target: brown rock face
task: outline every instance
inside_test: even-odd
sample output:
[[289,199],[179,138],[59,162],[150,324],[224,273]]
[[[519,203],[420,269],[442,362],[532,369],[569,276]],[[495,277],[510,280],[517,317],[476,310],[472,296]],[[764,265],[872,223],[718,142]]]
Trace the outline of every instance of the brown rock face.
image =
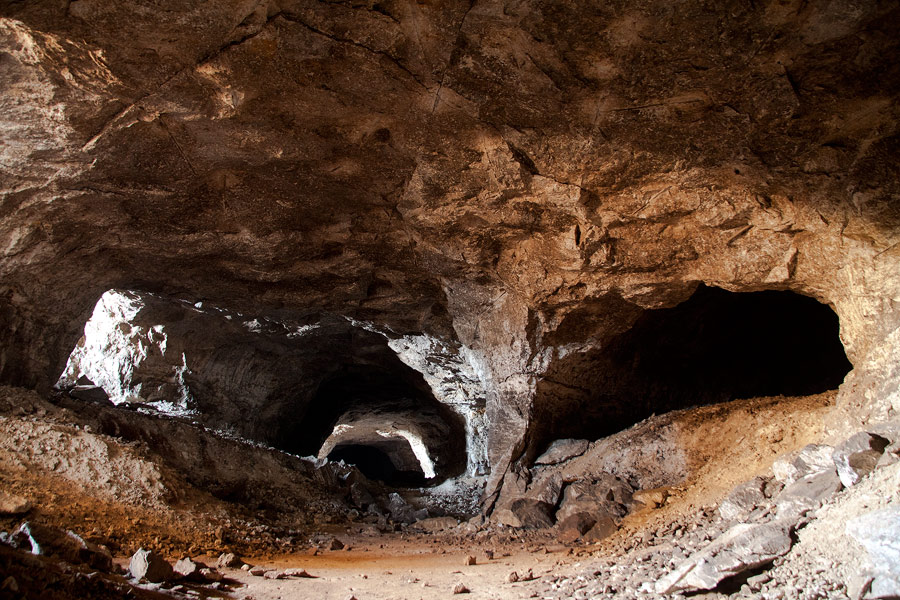
[[[853,367],[838,402],[856,420],[884,419],[900,411],[900,308],[900,222],[898,9],[893,3],[857,2],[606,2],[591,6],[562,2],[322,2],[299,0],[232,0],[214,3],[81,0],[7,3],[0,7],[0,207],[0,380],[47,388],[57,380],[98,299],[109,289],[130,290],[192,305],[197,302],[267,323],[347,322],[345,344],[375,336],[424,381],[437,402],[451,407],[462,419],[470,473],[490,470],[498,483],[512,461],[535,458],[554,437],[597,438],[607,414],[623,425],[660,408],[626,404],[639,391],[652,395],[672,384],[647,382],[640,363],[626,361],[628,344],[657,345],[645,321],[701,293],[794,291],[830,307],[840,320],[840,340]],[[254,337],[245,355],[201,349],[202,361],[183,365],[201,379],[205,367],[219,374],[229,365],[262,381],[320,381],[318,362],[306,361],[288,379],[261,368]],[[286,338],[265,345],[277,361],[305,351]],[[365,344],[326,355],[370,366]],[[333,327],[324,338],[304,337],[305,350],[335,347]],[[827,363],[826,385],[837,385],[847,370]],[[670,330],[670,340],[692,339],[703,318],[686,331]],[[708,401],[741,393],[714,387]],[[567,428],[584,413],[583,432]]]

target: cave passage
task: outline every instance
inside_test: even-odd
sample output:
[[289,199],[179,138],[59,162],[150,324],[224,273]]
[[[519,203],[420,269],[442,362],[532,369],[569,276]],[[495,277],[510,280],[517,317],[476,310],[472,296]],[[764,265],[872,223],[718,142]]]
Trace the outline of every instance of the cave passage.
[[831,308],[814,299],[787,291],[735,293],[701,285],[688,300],[672,308],[645,311],[629,330],[610,341],[602,349],[570,355],[555,363],[537,387],[534,424],[529,434],[533,452],[555,439],[568,437],[598,439],[624,429],[651,415],[688,407],[744,398],[768,396],[808,396],[837,388],[851,368],[840,341],[838,317]]
[[305,410],[283,433],[281,447],[295,453],[345,461],[356,466],[367,476],[393,486],[406,487],[436,484],[463,471],[465,466],[465,430],[461,417],[435,399],[421,375],[399,361],[396,357],[379,354],[379,364],[344,364],[320,384]]
[[397,487],[421,487],[427,483],[427,478],[416,460],[410,461],[406,455],[411,452],[408,444],[404,441],[395,441],[384,444],[343,444],[336,446],[327,456],[328,460],[341,461],[354,465],[368,478],[380,481],[390,486]]
[[211,306],[130,290],[110,290],[102,295],[57,385],[77,397],[102,396],[117,404],[125,403],[152,406],[157,412],[188,417],[209,428],[225,430],[291,453],[337,459],[357,465],[366,475],[392,485],[409,486],[437,483],[464,472],[466,461],[466,433],[463,417],[434,397],[422,374],[403,363],[382,335],[353,325],[346,319],[331,315],[303,324],[243,315]]

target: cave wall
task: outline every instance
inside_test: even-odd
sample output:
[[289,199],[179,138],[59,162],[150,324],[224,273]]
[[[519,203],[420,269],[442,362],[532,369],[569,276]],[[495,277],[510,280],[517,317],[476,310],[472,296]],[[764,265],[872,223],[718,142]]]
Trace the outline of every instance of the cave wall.
[[41,0],[0,6],[0,130],[4,138],[0,192],[0,321],[7,333],[0,342],[0,374],[5,382],[47,387],[59,375],[97,298],[110,288],[142,290],[278,320],[327,311],[388,333],[398,352],[420,348],[407,358],[432,386],[484,408],[466,427],[481,432],[495,483],[522,453],[537,384],[560,355],[600,348],[648,309],[671,307],[687,299],[699,282],[733,291],[793,290],[834,307],[852,372],[842,389],[835,425],[897,415],[900,343],[900,221],[898,172],[899,8],[875,1],[637,2],[572,3],[531,1],[333,2],[282,0],[165,3]]

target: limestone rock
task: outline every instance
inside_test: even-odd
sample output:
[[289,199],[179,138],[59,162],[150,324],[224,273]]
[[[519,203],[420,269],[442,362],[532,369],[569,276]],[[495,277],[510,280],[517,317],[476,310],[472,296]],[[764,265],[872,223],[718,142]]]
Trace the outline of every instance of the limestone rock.
[[71,531],[66,531],[37,523],[24,522],[14,531],[10,537],[13,546],[37,555],[55,556],[73,564],[85,564],[99,570],[110,571],[112,567],[112,556],[107,548],[87,541]]
[[285,575],[290,577],[303,578],[315,578],[314,576],[308,573],[305,569],[299,568],[289,568],[284,571]]
[[[392,519],[397,522],[408,523],[412,523],[418,520],[417,515],[417,511],[396,492],[391,492],[388,498],[388,510]],[[428,516],[426,512],[424,519]]]
[[788,529],[779,524],[741,524],[734,526],[704,548],[690,557],[656,583],[655,590],[657,594],[667,594],[679,591],[686,592],[712,590],[724,579],[762,566],[785,554],[790,550],[792,542]]
[[859,597],[863,599],[884,599],[900,597],[900,507],[892,506],[885,509],[874,511],[851,520],[846,523],[846,532],[866,549],[871,563],[863,575],[871,580],[867,591]]
[[591,543],[600,541],[608,537],[617,531],[618,527],[615,521],[611,518],[607,516],[601,516],[596,519],[595,524],[586,532],[583,534],[582,539],[586,542]]
[[218,569],[227,568],[240,568],[244,564],[241,558],[233,553],[223,553],[217,558],[216,566]]
[[190,557],[185,557],[175,562],[172,570],[179,576],[192,581],[204,581],[205,577],[201,573],[201,569],[205,568],[205,566],[192,560]]
[[829,470],[834,467],[832,456],[835,448],[822,444],[810,444],[799,450],[779,458],[773,463],[772,470],[776,479],[788,485],[803,477],[819,472]]
[[211,582],[219,582],[224,579],[224,575],[217,570],[212,568],[204,567],[199,570],[199,575],[203,580]]
[[561,439],[553,442],[544,453],[535,460],[535,465],[551,465],[560,463],[576,456],[580,456],[589,448],[590,441],[581,439]]
[[589,513],[576,513],[568,516],[557,524],[557,528],[559,532],[557,538],[564,543],[571,543],[577,540],[591,529],[596,523],[598,519]]
[[468,587],[462,583],[457,583],[454,587],[452,591],[453,594],[467,594],[471,592]]
[[632,496],[633,501],[649,508],[657,508],[663,506],[663,505],[668,497],[668,491],[665,489],[649,489],[645,490],[638,490],[633,493]]
[[521,498],[513,501],[508,507],[495,511],[491,518],[497,523],[517,528],[545,528],[553,526],[554,520],[551,515],[553,506],[543,502],[527,498]]
[[767,499],[765,491],[767,482],[765,478],[757,477],[735,487],[720,505],[718,510],[721,517],[727,520],[742,520],[756,508],[766,503]]
[[611,475],[602,474],[596,480],[580,481],[574,482],[565,487],[559,509],[556,514],[557,520],[564,520],[570,515],[582,512],[591,514],[598,518],[605,515],[614,518],[620,518],[625,515],[632,501],[633,490],[627,483]]
[[344,549],[345,545],[342,541],[335,537],[332,537],[326,546],[326,550],[335,551]]
[[172,567],[166,560],[151,550],[145,550],[141,548],[137,550],[130,560],[129,567],[129,571],[132,577],[138,580],[145,579],[153,583],[159,583],[171,580],[174,574]]
[[787,486],[775,498],[777,514],[778,518],[788,521],[795,521],[808,512],[815,509],[824,501],[843,487],[835,469],[833,468],[807,475]]
[[548,473],[538,473],[527,486],[526,496],[530,498],[542,501],[555,506],[559,503],[562,492],[566,484],[562,475],[557,472],[552,472]]
[[103,388],[95,385],[76,385],[68,391],[69,395],[80,400],[88,402],[94,402],[102,404],[111,402],[109,396]]
[[886,447],[890,445],[890,440],[877,435],[866,432],[858,432],[842,443],[835,447],[832,457],[839,477],[845,487],[850,487],[854,485],[865,475],[874,470]]
[[459,521],[452,517],[432,517],[428,519],[423,519],[420,521],[416,521],[415,525],[416,529],[420,529],[429,533],[437,533],[443,531],[449,531],[459,526]]

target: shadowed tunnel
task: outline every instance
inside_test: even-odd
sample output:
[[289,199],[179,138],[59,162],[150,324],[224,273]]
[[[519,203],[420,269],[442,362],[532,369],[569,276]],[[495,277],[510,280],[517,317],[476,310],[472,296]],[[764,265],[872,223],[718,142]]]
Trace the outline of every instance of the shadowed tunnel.
[[838,318],[832,309],[814,299],[786,291],[734,293],[701,285],[687,301],[673,308],[644,311],[629,330],[617,336],[601,349],[570,355],[556,362],[538,386],[530,447],[533,454],[552,440],[567,437],[597,439],[621,430],[653,414],[694,406],[750,397],[811,395],[837,388],[851,368],[840,341]]

